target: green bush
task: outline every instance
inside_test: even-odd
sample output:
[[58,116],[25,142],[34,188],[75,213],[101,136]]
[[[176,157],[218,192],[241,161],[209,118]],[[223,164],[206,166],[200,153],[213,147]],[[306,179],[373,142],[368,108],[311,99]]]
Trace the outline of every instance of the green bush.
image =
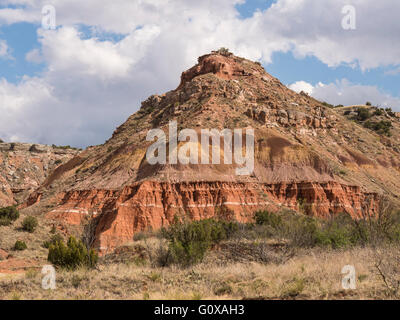
[[375,131],[379,134],[389,136],[391,136],[391,132],[390,130],[392,127],[392,123],[389,121],[385,121],[383,120],[378,122],[368,121],[364,123],[364,127]]
[[43,247],[49,249],[50,245],[55,245],[57,242],[62,241],[63,241],[63,237],[59,234],[57,234],[53,235],[50,239],[51,240],[46,241],[43,243]]
[[12,220],[11,220],[8,218],[4,217],[0,217],[0,226],[8,226],[12,224]]
[[279,215],[271,213],[267,211],[259,211],[255,213],[255,221],[257,225],[268,225],[274,228],[278,228],[277,227],[282,225],[282,219]]
[[11,207],[0,208],[0,219],[7,219],[11,221],[15,221],[20,217],[19,212],[15,206],[9,206]]
[[88,250],[84,245],[82,241],[77,241],[74,237],[70,237],[66,244],[61,240],[49,245],[48,259],[51,263],[57,266],[71,270],[73,270],[81,266],[84,266],[90,268],[94,268],[96,265],[98,260],[98,256],[96,252],[92,249]]
[[334,105],[330,104],[326,102],[322,102],[322,106],[323,105],[326,107],[330,108],[334,108]]
[[22,223],[22,229],[25,231],[32,233],[35,231],[38,225],[38,221],[35,217],[31,216],[29,216],[25,218]]
[[334,215],[329,219],[320,219],[303,215],[296,215],[289,212],[285,214],[281,213],[277,214],[266,212],[255,212],[255,218],[258,228],[247,228],[245,237],[251,235],[255,238],[260,237],[265,238],[270,237],[274,237],[288,240],[289,245],[295,247],[329,247],[335,249],[356,246],[374,245],[381,242],[396,243],[400,242],[400,211],[392,211],[381,217],[359,219],[355,220],[345,213]]
[[371,106],[372,105],[371,102],[366,102],[367,107],[368,106]]
[[371,116],[371,114],[368,109],[363,108],[359,108],[358,111],[358,120],[363,121],[364,121],[370,118]]
[[202,261],[207,250],[217,243],[230,237],[239,229],[237,223],[218,221],[211,219],[198,221],[181,223],[176,221],[169,229],[163,229],[162,234],[169,242],[169,249],[173,264],[174,263],[186,267]]
[[25,242],[18,240],[17,240],[14,246],[14,250],[18,251],[22,251],[27,249],[27,246]]

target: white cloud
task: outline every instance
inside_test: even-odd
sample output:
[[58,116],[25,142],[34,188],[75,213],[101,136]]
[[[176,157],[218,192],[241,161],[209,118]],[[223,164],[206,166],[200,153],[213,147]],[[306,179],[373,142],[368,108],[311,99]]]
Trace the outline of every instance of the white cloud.
[[30,62],[39,64],[40,63],[44,62],[44,59],[39,49],[35,48],[36,49],[33,49],[26,54],[25,59]]
[[10,48],[8,46],[7,42],[4,40],[0,40],[0,59],[13,60],[14,60],[14,57],[12,56]]
[[302,91],[310,95],[312,94],[314,88],[313,85],[310,84],[304,81],[299,81],[289,85],[289,88],[296,92],[300,93]]
[[391,96],[391,95],[384,92],[375,86],[360,85],[351,83],[347,79],[343,79],[334,83],[327,84],[319,83],[315,86],[309,83],[303,81],[299,81],[289,86],[292,89],[297,92],[305,89],[309,89],[310,94],[317,99],[323,101],[336,105],[342,104],[343,105],[351,105],[364,104],[368,101],[374,105],[378,105],[384,107],[390,107],[395,110],[400,111],[400,98]]
[[[196,63],[196,57],[222,46],[230,48],[235,54],[270,63],[274,52],[292,52],[298,57],[313,55],[329,66],[336,66],[345,63],[366,69],[381,66],[395,66],[400,64],[400,43],[397,38],[400,31],[400,21],[397,16],[400,11],[400,2],[396,0],[375,1],[371,0],[279,0],[266,11],[255,13],[253,17],[241,20],[235,6],[243,0],[204,0],[145,0],[137,1],[115,0],[53,0],[57,15],[58,30],[40,30],[38,34],[41,47],[26,54],[27,61],[46,64],[46,70],[38,77],[32,78],[26,77],[20,84],[11,84],[4,80],[0,81],[0,136],[4,139],[16,138],[33,142],[84,145],[101,143],[110,136],[114,128],[140,107],[140,102],[153,93],[162,93],[178,86],[181,72]],[[363,91],[358,86],[342,82],[334,84],[311,86],[303,82],[293,84],[292,89],[302,88],[333,103],[354,100],[395,103],[397,99],[370,88]],[[0,0],[1,5],[13,4],[18,9],[0,9],[0,24],[10,24],[22,21],[41,24],[41,7],[49,2],[42,0]],[[357,14],[357,30],[346,31],[341,28],[341,10],[344,4],[354,4]],[[122,35],[122,41],[103,40],[98,37],[105,31]],[[89,38],[79,33],[77,25],[94,27],[95,32]],[[357,92],[352,99],[349,89]],[[339,90],[343,95],[335,94],[334,90]]]

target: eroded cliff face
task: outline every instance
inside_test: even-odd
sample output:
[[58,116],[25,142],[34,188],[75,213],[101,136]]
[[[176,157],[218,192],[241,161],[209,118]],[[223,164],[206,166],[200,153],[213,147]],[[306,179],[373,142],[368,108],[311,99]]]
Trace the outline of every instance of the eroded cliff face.
[[[225,52],[214,52],[199,58],[198,64],[182,74],[181,82],[178,88],[165,94],[152,96],[142,103],[142,107],[114,132],[112,137],[102,145],[89,148],[55,170],[35,192],[31,194],[27,202],[31,210],[42,211],[52,205],[46,217],[60,223],[79,225],[96,218],[97,224],[95,246],[104,252],[133,239],[135,233],[149,228],[156,229],[170,224],[176,215],[182,215],[190,219],[220,217],[250,222],[255,211],[262,208],[273,210],[290,209],[306,214],[324,217],[344,212],[356,219],[364,214],[376,214],[379,194],[385,193],[395,200],[400,197],[400,174],[398,162],[381,160],[399,158],[400,143],[394,139],[384,138],[350,121],[346,117],[305,94],[296,94],[266,72],[261,65]],[[249,176],[235,175],[236,164],[199,165],[150,165],[146,158],[146,150],[151,143],[145,140],[149,129],[160,128],[168,135],[168,127],[171,120],[177,121],[179,129],[221,129],[253,128],[255,135],[255,171]],[[220,153],[224,152],[221,144]]]
[[47,218],[75,225],[79,225],[84,221],[97,218],[98,222],[96,230],[97,235],[95,245],[101,252],[106,252],[111,249],[126,242],[132,241],[135,233],[148,230],[157,230],[171,224],[176,216],[184,219],[195,220],[214,218],[244,222],[252,222],[255,210],[263,209],[277,211],[283,208],[289,208],[307,214],[326,218],[333,214],[347,213],[356,218],[363,216],[363,207],[365,201],[369,201],[373,210],[377,202],[376,195],[363,193],[360,187],[346,185],[335,182],[318,183],[312,182],[268,184],[221,182],[204,182],[170,183],[154,182],[148,181],[135,184],[120,190],[80,190],[70,191],[60,196],[58,207],[47,214]]
[[0,207],[10,206],[23,203],[29,194],[39,187],[44,181],[52,170],[74,157],[78,152],[77,150],[57,148],[49,146],[34,144],[12,143],[0,143]]

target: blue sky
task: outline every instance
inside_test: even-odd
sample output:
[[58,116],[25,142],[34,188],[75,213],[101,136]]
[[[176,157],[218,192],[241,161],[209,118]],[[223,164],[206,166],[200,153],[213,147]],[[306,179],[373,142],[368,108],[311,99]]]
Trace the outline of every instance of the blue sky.
[[[323,2],[315,0],[252,0],[235,2],[228,0],[199,2],[192,0],[165,2],[142,2],[118,0],[112,3],[104,0],[89,0],[83,5],[77,0],[57,0],[57,30],[42,30],[41,25],[41,9],[47,2],[39,0],[0,0],[0,114],[0,135],[3,139],[85,146],[103,142],[122,121],[139,108],[141,102],[154,92],[161,93],[175,88],[181,72],[194,64],[197,57],[221,46],[229,47],[234,53],[262,63],[268,72],[296,91],[305,90],[317,98],[335,104],[349,104],[371,102],[377,105],[388,106],[400,111],[400,47],[397,34],[400,30],[398,19],[400,6],[396,0],[384,0],[377,5],[373,0],[366,0],[361,6],[357,0],[327,0]],[[357,29],[347,32],[341,30],[342,6],[353,1],[357,12]]]

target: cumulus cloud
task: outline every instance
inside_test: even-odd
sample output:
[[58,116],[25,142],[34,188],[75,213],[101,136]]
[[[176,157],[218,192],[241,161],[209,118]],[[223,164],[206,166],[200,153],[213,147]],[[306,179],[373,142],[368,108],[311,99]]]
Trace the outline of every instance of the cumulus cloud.
[[14,59],[11,53],[11,51],[9,47],[8,46],[7,42],[4,40],[0,40],[0,59],[12,60]]
[[[141,101],[151,94],[164,92],[175,88],[179,83],[180,72],[195,64],[198,56],[220,47],[229,47],[235,54],[270,64],[274,52],[293,52],[296,57],[315,56],[329,66],[347,64],[365,69],[388,65],[395,66],[400,64],[400,43],[396,40],[400,30],[400,20],[396,18],[400,8],[400,2],[396,0],[385,0],[377,2],[372,0],[279,0],[265,11],[258,11],[251,18],[241,19],[235,6],[245,0],[175,0],[171,1],[157,0],[128,1],[123,0],[52,0],[56,9],[58,30],[38,30],[38,39],[41,46],[26,54],[27,61],[46,64],[46,70],[38,77],[25,77],[20,83],[10,84],[4,79],[0,81],[0,134],[3,138],[45,143],[70,144],[81,146],[101,143],[111,135],[113,129],[139,108]],[[0,0],[0,4],[13,7],[0,9],[0,24],[11,24],[24,21],[41,25],[41,8],[49,2],[44,0]],[[347,87],[361,92],[357,86],[340,82],[322,87],[300,82],[291,87],[326,96],[326,100],[341,101],[332,90],[339,89],[344,92]],[[343,30],[341,25],[343,5],[355,5],[357,16],[357,30]],[[379,91],[374,93],[377,103],[391,102],[387,96]],[[82,24],[95,32],[89,35],[80,32]],[[102,39],[104,33],[114,34],[115,39]],[[376,101],[366,97],[361,100]]]
[[304,81],[298,81],[294,83],[290,85],[289,84],[289,88],[296,92],[300,93],[302,91],[310,95],[313,93],[313,89],[314,89],[313,85]]
[[[355,105],[364,104],[368,101],[375,105],[383,107],[390,107],[400,112],[400,98],[391,96],[391,95],[384,92],[375,86],[360,85],[351,83],[347,79],[343,79],[334,83],[327,84],[319,83],[314,86],[312,84],[302,81],[297,82],[289,86],[293,90],[297,92],[304,91],[319,100],[327,102],[336,105],[342,104],[343,105]],[[305,88],[308,92],[304,90]]]

